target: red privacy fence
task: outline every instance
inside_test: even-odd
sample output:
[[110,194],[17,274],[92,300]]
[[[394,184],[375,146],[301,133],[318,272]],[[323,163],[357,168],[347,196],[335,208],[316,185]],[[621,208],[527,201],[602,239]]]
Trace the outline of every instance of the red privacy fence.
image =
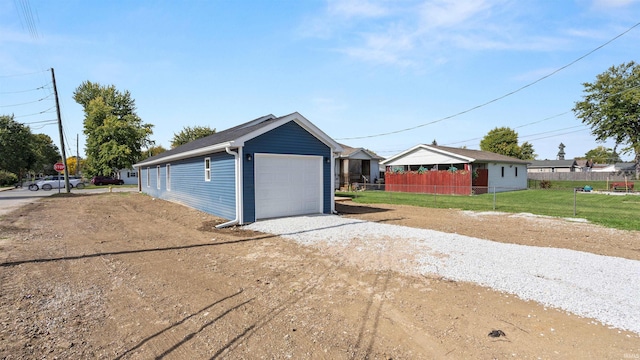
[[435,194],[472,195],[472,177],[470,172],[465,170],[461,170],[453,172],[445,170],[439,171],[427,171],[422,173],[414,172],[399,173],[389,172],[385,173],[385,187],[386,191],[401,192],[428,193]]

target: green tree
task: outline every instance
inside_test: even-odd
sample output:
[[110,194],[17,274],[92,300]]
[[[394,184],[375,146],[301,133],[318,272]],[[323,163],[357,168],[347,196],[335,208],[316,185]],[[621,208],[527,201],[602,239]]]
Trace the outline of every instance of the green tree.
[[585,159],[593,161],[593,163],[604,164],[613,164],[621,161],[620,157],[614,150],[610,148],[606,148],[605,146],[600,146],[588,151],[585,155]]
[[163,147],[163,146],[159,145],[157,146],[151,146],[147,149],[143,151],[139,160],[137,161],[141,161],[164,152],[168,150]]
[[86,156],[86,170],[89,175],[110,175],[118,169],[129,168],[141,157],[141,149],[146,147],[151,143],[149,139],[153,125],[143,123],[136,113],[135,102],[128,91],[120,92],[113,85],[107,86],[85,81],[74,92],[74,100],[82,106],[85,114],[84,125],[84,133],[87,137],[85,150]]
[[171,147],[174,148],[184,144],[188,143],[197,139],[205,137],[215,133],[217,131],[207,126],[195,126],[193,127],[184,127],[183,130],[176,134],[175,133],[171,142]]
[[528,142],[524,142],[520,147],[520,156],[519,158],[523,160],[532,160],[536,158],[538,154],[535,154],[535,151],[532,144]]
[[29,127],[15,121],[13,115],[10,116],[4,115],[0,117],[0,170],[4,170],[17,175],[20,180],[30,167],[35,162],[35,155],[31,147],[32,135]]
[[495,153],[520,159],[530,159],[530,157],[535,157],[533,146],[529,143],[525,142],[522,147],[518,145],[518,134],[513,130],[507,127],[501,127],[490,130],[481,141],[480,146],[481,150]]
[[49,136],[44,134],[33,134],[31,142],[31,148],[34,153],[34,161],[29,168],[29,170],[38,173],[53,173],[53,164],[60,160],[60,151]]
[[597,141],[605,141],[612,138],[615,143],[625,146],[622,150],[623,154],[634,153],[634,160],[636,164],[636,179],[640,179],[640,66],[632,61],[618,66],[613,66],[603,73],[596,76],[595,83],[583,83],[584,89],[583,101],[576,102],[573,111],[580,120],[591,127],[591,133],[595,136]]

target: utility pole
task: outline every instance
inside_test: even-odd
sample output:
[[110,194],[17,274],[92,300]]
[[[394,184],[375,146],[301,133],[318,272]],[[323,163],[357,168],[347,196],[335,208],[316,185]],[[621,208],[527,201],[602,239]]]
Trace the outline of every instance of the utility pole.
[[59,102],[54,71],[51,67],[51,73],[52,77],[53,87],[55,98],[59,132],[61,148],[62,159],[64,166],[65,188],[66,192],[70,194],[70,187],[68,169],[64,141],[63,131],[60,112]]

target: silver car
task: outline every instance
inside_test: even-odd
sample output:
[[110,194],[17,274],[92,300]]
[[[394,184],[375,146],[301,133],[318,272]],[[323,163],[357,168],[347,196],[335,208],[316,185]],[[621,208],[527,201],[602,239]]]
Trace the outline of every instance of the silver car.
[[[38,181],[34,184],[29,185],[29,190],[36,191],[40,189],[48,191],[52,189],[65,188],[65,180],[63,175],[55,175],[53,176],[48,176]],[[70,188],[84,189],[84,184],[81,178],[70,176],[69,179]]]

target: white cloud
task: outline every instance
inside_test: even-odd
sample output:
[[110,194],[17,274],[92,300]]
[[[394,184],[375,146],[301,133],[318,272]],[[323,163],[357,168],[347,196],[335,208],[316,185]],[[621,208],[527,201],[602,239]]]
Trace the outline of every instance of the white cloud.
[[420,6],[419,14],[421,18],[421,27],[433,28],[450,27],[460,25],[464,26],[471,19],[487,11],[492,5],[485,1],[479,0],[437,0],[433,1],[427,1]]
[[[570,48],[573,40],[582,38],[603,39],[610,35],[591,29],[575,27],[568,30],[551,26],[541,27],[538,21],[544,18],[544,11],[558,11],[553,8],[509,0],[422,0],[392,1],[350,0],[346,1],[330,0],[325,13],[313,18],[307,34],[330,41],[339,40],[337,51],[357,60],[379,64],[419,68],[445,62],[450,58],[459,57],[461,51],[532,51],[536,52],[563,51]],[[627,6],[640,0],[589,0],[597,4],[611,1],[617,6]]]

